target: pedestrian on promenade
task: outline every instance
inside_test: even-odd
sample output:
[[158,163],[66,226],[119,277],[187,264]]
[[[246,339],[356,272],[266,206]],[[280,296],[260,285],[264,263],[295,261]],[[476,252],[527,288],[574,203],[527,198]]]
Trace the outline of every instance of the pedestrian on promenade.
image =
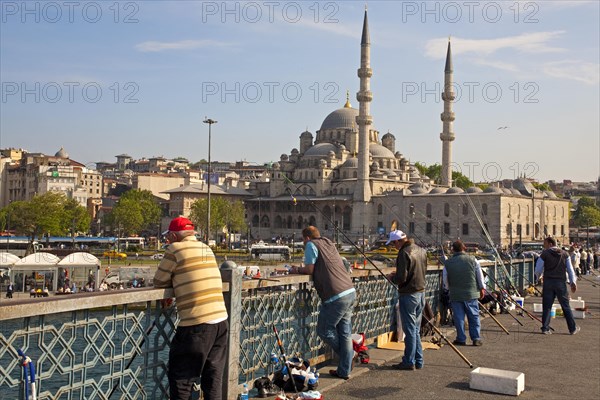
[[544,250],[541,254],[536,263],[535,274],[543,282],[542,303],[543,308],[542,317],[542,325],[541,330],[543,334],[551,334],[550,326],[551,318],[550,312],[555,298],[557,298],[562,308],[569,332],[573,335],[578,333],[580,329],[576,324],[569,303],[569,297],[566,282],[567,274],[570,284],[571,290],[574,294],[577,289],[576,283],[577,279],[571,263],[571,259],[568,254],[557,246],[556,239],[552,237],[548,237],[544,239]]
[[444,262],[443,277],[443,281],[444,285],[449,291],[451,306],[453,313],[453,319],[456,330],[456,338],[453,343],[456,345],[466,345],[465,321],[465,315],[468,320],[470,338],[474,346],[482,346],[480,329],[479,306],[478,300],[485,297],[484,280],[479,262],[473,256],[466,254],[466,247],[462,241],[458,240],[452,244],[453,255]]
[[401,370],[422,369],[424,364],[420,333],[423,310],[425,306],[425,289],[427,265],[427,258],[425,250],[417,245],[403,232],[398,229],[390,232],[386,245],[392,243],[398,251],[396,262],[396,271],[390,277],[392,281],[398,285],[400,318],[403,331],[405,335],[404,341],[405,345],[404,355],[401,363],[393,365],[393,368]]
[[305,245],[304,266],[300,267],[294,266],[290,269],[290,273],[295,273],[312,275],[315,289],[321,300],[321,305],[317,325],[317,335],[339,355],[338,367],[329,371],[330,375],[343,379],[349,379],[351,371],[353,355],[351,318],[356,295],[354,286],[350,276],[333,242],[329,239],[321,236],[319,230],[312,225],[302,230],[302,237]]
[[200,385],[205,400],[221,400],[224,369],[226,361],[228,330],[227,312],[222,292],[222,281],[214,254],[208,246],[196,239],[193,224],[188,218],[178,217],[171,221],[167,235],[169,245],[154,277],[154,288],[174,288],[177,309],[180,319],[175,336],[171,344],[169,355],[168,375],[171,400],[191,399],[194,383],[200,376]]
[[14,287],[12,282],[9,282],[8,286],[7,287],[6,298],[13,298]]

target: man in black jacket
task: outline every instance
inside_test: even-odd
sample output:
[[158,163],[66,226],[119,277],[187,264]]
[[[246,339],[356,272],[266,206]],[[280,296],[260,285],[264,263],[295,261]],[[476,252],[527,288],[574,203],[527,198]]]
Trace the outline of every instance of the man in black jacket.
[[572,292],[575,293],[577,287],[576,282],[577,278],[574,272],[569,254],[558,247],[555,238],[551,237],[547,237],[544,241],[544,250],[536,262],[535,273],[543,282],[543,302],[542,325],[541,330],[543,334],[551,334],[550,327],[551,318],[550,311],[555,298],[557,298],[562,308],[568,327],[570,334],[574,335],[578,333],[580,329],[576,324],[569,303],[569,298],[566,283],[567,273]]
[[398,285],[399,303],[401,322],[405,337],[404,341],[405,345],[404,355],[401,363],[392,366],[397,369],[406,370],[422,369],[424,363],[420,335],[420,329],[423,310],[425,306],[425,288],[427,265],[427,259],[425,250],[418,246],[400,230],[391,231],[386,245],[392,243],[398,251],[396,262],[396,271],[391,280]]

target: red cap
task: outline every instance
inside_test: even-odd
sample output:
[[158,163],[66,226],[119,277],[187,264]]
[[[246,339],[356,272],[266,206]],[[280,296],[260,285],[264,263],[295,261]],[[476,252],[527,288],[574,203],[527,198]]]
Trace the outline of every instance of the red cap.
[[169,227],[169,231],[175,231],[175,232],[179,231],[194,230],[194,226],[192,222],[188,219],[184,217],[178,217],[173,219],[170,223]]

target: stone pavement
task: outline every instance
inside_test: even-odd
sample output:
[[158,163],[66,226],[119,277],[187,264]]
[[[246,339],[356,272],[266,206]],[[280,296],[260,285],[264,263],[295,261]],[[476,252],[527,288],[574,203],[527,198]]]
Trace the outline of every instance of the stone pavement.
[[[525,316],[515,316],[524,324],[523,328],[507,314],[497,315],[499,320],[511,333],[507,336],[489,316],[482,321],[482,334],[484,342],[483,347],[465,346],[457,348],[476,366],[521,372],[525,373],[525,391],[518,397],[522,399],[600,399],[600,279],[596,288],[589,282],[580,280],[574,297],[582,297],[588,308],[585,319],[575,320],[582,330],[576,335],[569,335],[565,320],[561,316],[554,319],[551,325],[556,331],[551,335],[541,335],[539,329],[542,324]],[[318,389],[326,400],[371,399],[492,399],[509,398],[505,395],[469,390],[470,367],[446,344],[440,350],[424,350],[425,368],[414,371],[400,371],[391,369],[390,365],[399,362],[403,352],[370,348],[371,364],[355,366],[351,379],[345,381],[328,376],[329,365],[322,368]],[[533,303],[541,303],[541,297],[530,296],[525,301],[525,308],[533,314]],[[455,334],[449,333],[448,338],[453,341]],[[587,276],[586,279],[595,280],[596,276]]]

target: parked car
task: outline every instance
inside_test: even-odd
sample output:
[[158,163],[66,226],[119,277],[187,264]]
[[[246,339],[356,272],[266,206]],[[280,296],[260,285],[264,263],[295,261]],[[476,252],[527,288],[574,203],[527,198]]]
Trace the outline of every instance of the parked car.
[[103,253],[103,257],[107,257],[114,258],[123,259],[127,258],[127,254],[126,253],[118,252],[115,250],[108,250]]
[[151,259],[156,260],[162,260],[164,257],[164,253],[156,253],[151,256]]

